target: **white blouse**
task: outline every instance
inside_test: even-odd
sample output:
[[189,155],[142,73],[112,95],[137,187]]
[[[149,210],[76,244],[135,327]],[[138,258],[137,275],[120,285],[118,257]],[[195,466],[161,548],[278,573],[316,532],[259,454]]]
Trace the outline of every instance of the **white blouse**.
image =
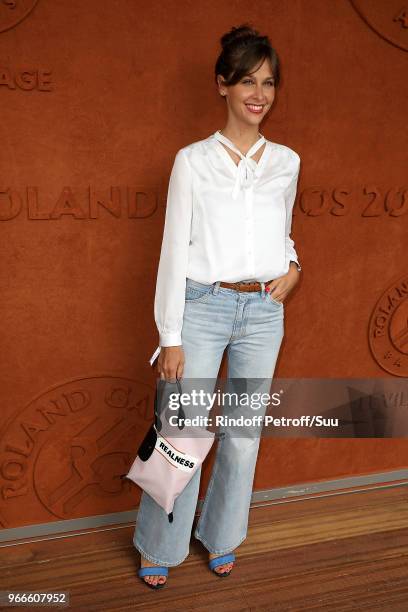
[[[185,302],[186,277],[205,284],[211,284],[217,281],[235,282],[242,281],[269,281],[287,273],[292,260],[300,267],[293,241],[290,237],[293,205],[295,200],[300,163],[300,156],[289,147],[268,140],[262,135],[244,156],[229,139],[218,131],[208,137],[181,148],[176,154],[169,182],[164,229],[157,276],[154,309],[155,320],[159,334],[159,345],[148,362],[152,365],[159,354],[161,346],[180,346]],[[222,143],[224,143],[240,156],[240,163],[236,164]],[[266,144],[258,163],[250,157],[265,143]]]

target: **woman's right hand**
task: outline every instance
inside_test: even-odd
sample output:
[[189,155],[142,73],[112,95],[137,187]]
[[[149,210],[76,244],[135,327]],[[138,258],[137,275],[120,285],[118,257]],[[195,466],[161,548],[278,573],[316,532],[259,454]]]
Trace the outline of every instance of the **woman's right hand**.
[[158,360],[158,373],[161,379],[164,379],[169,382],[176,382],[176,378],[180,379],[183,375],[185,359],[184,352],[182,345],[175,346],[161,347],[161,348]]

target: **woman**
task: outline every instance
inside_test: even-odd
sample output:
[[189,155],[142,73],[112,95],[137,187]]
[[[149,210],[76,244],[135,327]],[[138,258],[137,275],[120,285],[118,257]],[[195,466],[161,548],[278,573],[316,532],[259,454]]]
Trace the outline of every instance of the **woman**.
[[[215,75],[219,93],[226,101],[228,119],[224,128],[179,150],[176,155],[169,183],[165,223],[155,296],[155,317],[161,343],[150,360],[151,365],[159,354],[158,371],[161,378],[172,381],[176,378],[203,378],[216,380],[225,348],[228,355],[228,378],[264,378],[269,381],[269,391],[284,331],[284,301],[298,282],[300,267],[290,231],[300,163],[299,155],[287,146],[269,141],[259,133],[259,126],[271,107],[279,81],[279,60],[267,37],[245,24],[221,36],[222,51],[216,62]],[[219,440],[213,469],[200,517],[194,534],[209,551],[210,569],[219,576],[228,576],[235,560],[234,550],[246,537],[253,480],[260,438],[247,439],[227,436]],[[197,471],[175,503],[173,523],[169,523],[167,513],[143,491],[134,536],[134,544],[141,554],[140,577],[152,588],[164,587],[170,566],[178,565],[187,557],[198,495],[201,469]]]

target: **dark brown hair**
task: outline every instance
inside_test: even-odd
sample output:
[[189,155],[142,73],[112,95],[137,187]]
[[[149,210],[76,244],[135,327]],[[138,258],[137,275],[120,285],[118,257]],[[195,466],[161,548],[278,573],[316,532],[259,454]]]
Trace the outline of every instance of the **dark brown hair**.
[[215,80],[218,85],[217,75],[221,75],[224,79],[225,86],[234,85],[240,81],[244,76],[256,71],[262,64],[265,58],[269,60],[274,80],[275,87],[278,87],[280,80],[280,66],[279,59],[267,36],[262,36],[249,23],[245,23],[238,27],[234,27],[228,32],[223,35],[220,40],[222,50],[215,64]]

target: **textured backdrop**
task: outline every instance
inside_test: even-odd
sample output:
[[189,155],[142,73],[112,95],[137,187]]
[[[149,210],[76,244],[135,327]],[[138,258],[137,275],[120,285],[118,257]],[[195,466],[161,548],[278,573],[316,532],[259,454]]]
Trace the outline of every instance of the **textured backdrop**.
[[[134,0],[0,0],[0,312],[1,320],[0,521],[5,528],[136,508],[140,491],[117,478],[129,465],[151,419],[156,370],[147,363],[158,340],[152,312],[169,174],[176,150],[225,126],[225,107],[214,85],[213,70],[221,34],[247,20],[270,37],[281,58],[283,79],[273,107],[261,130],[270,140],[288,145],[300,154],[302,164],[292,232],[303,267],[301,281],[285,304],[285,336],[275,375],[283,377],[408,377],[408,300],[407,237],[408,222],[407,123],[408,7],[396,1],[302,0],[259,0],[248,7],[248,0],[173,0],[142,2]],[[406,465],[406,440],[320,440],[262,439],[255,480],[255,490],[387,470]],[[201,498],[208,481],[213,454],[203,469]]]

